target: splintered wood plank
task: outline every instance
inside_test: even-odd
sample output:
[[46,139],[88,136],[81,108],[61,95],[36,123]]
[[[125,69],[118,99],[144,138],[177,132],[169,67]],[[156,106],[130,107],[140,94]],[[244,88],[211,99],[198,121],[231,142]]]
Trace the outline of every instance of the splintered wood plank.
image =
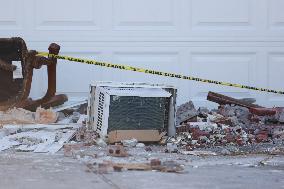
[[152,169],[150,165],[151,164],[143,163],[114,163],[113,166],[114,168],[118,168],[130,170],[150,170]]
[[54,153],[58,152],[63,146],[65,143],[69,142],[70,139],[74,136],[76,131],[74,130],[70,130],[65,133],[62,133],[62,136],[58,142],[54,142],[53,144],[48,147],[48,152],[53,154]]

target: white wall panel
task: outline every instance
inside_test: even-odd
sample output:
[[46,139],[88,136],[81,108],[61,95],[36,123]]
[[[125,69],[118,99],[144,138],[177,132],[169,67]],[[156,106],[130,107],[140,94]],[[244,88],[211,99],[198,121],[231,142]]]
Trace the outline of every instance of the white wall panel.
[[[130,50],[124,51],[113,51],[113,62],[117,62],[115,63],[130,65],[135,67],[139,67],[152,70],[157,70],[161,71],[168,72],[180,73],[180,56],[179,52],[174,49],[165,51],[157,50],[158,48],[155,49],[151,48],[150,49],[137,51]],[[118,70],[113,70],[111,79],[116,81],[139,82],[149,82],[165,84],[171,85],[175,85],[179,91],[182,90],[182,86],[179,85],[180,82],[176,79],[172,78],[166,78],[159,76],[142,73],[138,73],[122,71]],[[163,49],[162,47],[159,49]]]
[[284,1],[282,0],[272,0],[268,1],[268,6],[269,16],[268,14],[269,25],[270,29],[279,29],[284,30],[284,13],[283,9],[284,5]]
[[[67,61],[61,61],[58,65],[58,73],[62,73],[58,75],[58,92],[61,93],[67,93],[69,94],[78,96],[78,92],[80,94],[88,92],[90,81],[99,80],[102,76],[99,70],[95,67],[91,65],[87,65],[79,63],[74,63]],[[71,52],[73,53],[65,53],[69,56],[74,56],[82,58],[86,58],[93,59],[94,57],[98,57],[101,56],[100,52],[81,52],[77,53]]]
[[22,29],[23,21],[22,13],[24,12],[22,8],[23,3],[19,0],[11,0],[9,1],[0,1],[0,5],[1,9],[0,14],[0,29],[3,30],[18,30]]
[[177,20],[175,20],[175,16],[177,13],[174,8],[175,5],[174,0],[154,0],[156,1],[148,0],[124,0],[116,1],[118,0],[113,0],[113,11],[114,29],[117,30],[139,30],[137,31],[144,30],[170,30],[175,29],[175,27]]
[[[256,85],[254,71],[256,64],[256,52],[244,51],[240,51],[240,49],[231,48],[220,48],[219,46],[220,51],[212,51],[210,52],[202,50],[199,52],[195,52],[195,51],[191,53],[191,75],[198,77],[207,79],[220,81],[254,86]],[[194,83],[194,87],[191,87],[190,92],[193,96],[191,97],[204,104],[204,99],[206,99],[208,91],[212,91],[217,92],[231,96],[239,98],[248,97],[252,97],[252,96],[249,90],[228,87],[202,83],[198,84]]]
[[55,31],[60,30],[95,30],[99,29],[99,16],[98,12],[99,8],[96,0],[86,0],[82,1],[72,0],[51,0],[47,1],[35,1],[35,6],[36,30],[51,30]]
[[209,0],[192,0],[192,23],[193,27],[205,27],[209,29],[213,28],[216,29],[226,29],[230,30],[235,29],[245,29],[252,24],[251,21],[252,11],[251,0],[213,0],[215,1]]
[[[242,53],[232,52],[223,52],[219,52],[209,53],[198,53],[194,52],[192,55],[192,71],[196,77],[208,78],[209,79],[221,81],[225,81],[233,83],[241,83],[245,85],[249,85],[253,84],[253,77],[251,76],[253,73],[253,69],[252,64],[256,63],[253,53],[246,52]],[[210,88],[198,87],[193,90],[199,93],[205,93],[209,90],[213,90],[221,92],[228,92],[239,91],[239,89],[233,89],[222,87],[210,86]],[[248,94],[248,90],[243,90],[242,93]]]
[[[147,68],[179,73],[186,75],[250,85],[258,87],[267,87],[272,89],[283,90],[284,56],[284,0],[278,0],[85,0],[81,1],[73,0],[48,1],[38,0],[0,0],[1,9],[0,16],[0,33],[1,37],[21,36],[25,39],[29,48],[44,51],[48,48],[49,43],[56,42],[61,45],[61,53],[78,57],[95,58],[101,60]],[[209,105],[205,98],[208,91],[212,90],[237,97],[256,97],[259,103],[268,106],[284,106],[284,96],[262,93],[240,89],[219,86],[137,73],[122,71],[75,63],[69,63],[59,60],[58,69],[58,92],[65,93],[75,97],[87,95],[89,83],[93,80],[140,81],[156,82],[175,85],[179,90],[179,104],[191,99],[200,105]],[[39,96],[44,94],[46,89],[46,70],[38,70],[35,74],[32,96]]]
[[[267,70],[267,74],[266,76],[268,81],[268,85],[266,85],[270,88],[282,89],[283,91],[283,81],[282,83],[284,76],[283,77],[284,65],[284,51],[282,52],[274,52],[273,54],[271,51],[268,55]],[[270,94],[268,96],[268,103],[275,104],[282,103],[284,100],[284,95]]]

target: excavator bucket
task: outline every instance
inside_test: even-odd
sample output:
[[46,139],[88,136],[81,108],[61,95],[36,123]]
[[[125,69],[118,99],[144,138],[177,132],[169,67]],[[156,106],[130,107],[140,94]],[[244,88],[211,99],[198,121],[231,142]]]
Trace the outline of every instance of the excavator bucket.
[[[25,41],[21,38],[15,37],[13,38],[0,38],[0,111],[4,111],[14,107],[23,108],[28,110],[35,111],[37,107],[47,108],[60,105],[69,99],[64,94],[56,95],[56,69],[57,59],[50,57],[37,56],[37,52],[33,50],[28,50]],[[34,69],[40,69],[43,65],[47,65],[48,83],[48,88],[45,96],[40,99],[36,100],[32,100],[29,96],[30,93]],[[54,43],[51,43],[48,49],[50,54],[59,54],[60,46]]]

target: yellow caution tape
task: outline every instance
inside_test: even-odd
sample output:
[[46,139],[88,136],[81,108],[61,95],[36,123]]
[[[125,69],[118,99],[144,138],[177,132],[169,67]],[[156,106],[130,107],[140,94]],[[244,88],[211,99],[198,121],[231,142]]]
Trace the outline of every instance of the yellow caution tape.
[[74,57],[58,55],[50,54],[46,52],[37,52],[37,55],[44,56],[65,60],[82,63],[95,65],[105,67],[118,69],[123,70],[127,70],[136,72],[140,72],[150,74],[168,77],[182,79],[201,82],[214,84],[233,87],[246,89],[266,92],[280,94],[284,94],[284,91],[280,91],[262,88],[253,87],[239,84],[235,84],[231,83],[212,80],[182,75],[174,73],[164,72],[153,70],[134,67],[126,65],[115,64],[93,60],[84,59],[80,58],[74,58]]

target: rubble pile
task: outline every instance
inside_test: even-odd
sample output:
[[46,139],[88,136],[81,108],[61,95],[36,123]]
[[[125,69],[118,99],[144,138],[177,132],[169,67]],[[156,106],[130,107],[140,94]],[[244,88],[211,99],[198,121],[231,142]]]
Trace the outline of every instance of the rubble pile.
[[184,122],[185,121],[189,121],[191,119],[195,119],[198,114],[197,110],[196,110],[192,101],[190,101],[186,103],[181,105],[177,110],[176,115],[177,119],[176,117],[178,123]]
[[[47,129],[29,129],[24,131],[18,130],[11,134],[3,137],[0,141],[0,151],[7,150],[12,148],[16,151],[26,152],[45,153],[52,153],[52,154],[58,151],[62,148],[64,143],[69,141],[75,133],[75,129],[57,128],[53,130]],[[9,129],[6,130],[9,131]]]
[[[253,104],[253,99],[240,100],[210,92],[208,99],[217,102],[220,106],[216,109],[210,110],[205,107],[195,108],[193,103],[190,101],[177,108],[177,119],[176,136],[172,137],[166,136],[166,133],[161,133],[156,143],[138,140],[140,135],[150,136],[154,132],[148,129],[145,135],[145,130],[137,130],[134,135],[130,132],[118,141],[110,142],[111,131],[109,136],[101,139],[96,131],[88,129],[86,125],[86,103],[77,106],[69,105],[67,107],[61,107],[56,110],[38,108],[35,112],[15,108],[5,112],[0,112],[0,122],[2,126],[0,130],[0,151],[8,150],[12,150],[24,152],[45,153],[56,153],[62,148],[66,157],[72,157],[83,162],[86,166],[88,172],[103,173],[108,173],[113,171],[134,170],[156,171],[182,173],[183,167],[181,162],[182,156],[192,155],[199,156],[232,155],[232,152],[238,152],[241,147],[249,152],[254,153],[258,151],[271,154],[275,153],[280,154],[284,152],[283,144],[284,140],[284,108],[266,108]],[[272,148],[265,146],[257,148],[250,147],[258,144],[273,144]],[[281,148],[275,148],[275,144],[280,144]],[[219,147],[219,151],[212,150]]]
[[[69,157],[76,159],[82,163],[87,167],[86,171],[95,173],[104,174],[113,172],[130,171],[134,170],[145,171],[174,172],[172,173],[184,173],[184,166],[181,160],[171,154],[165,154],[163,151],[164,146],[156,145],[149,145],[145,146],[145,144],[141,143],[137,143],[136,145],[129,145],[134,139],[128,141],[124,141],[119,144],[112,145],[108,145],[104,147],[97,145],[91,145],[84,143],[70,143],[64,145],[64,156]],[[141,144],[143,144],[143,148]]]
[[[168,142],[184,148],[187,150],[192,150],[196,148],[200,148],[218,146],[234,145],[239,146],[261,143],[283,144],[284,140],[284,124],[282,119],[284,112],[282,108],[269,109],[261,107],[257,105],[251,104],[252,107],[249,107],[250,104],[241,100],[233,99],[238,105],[233,104],[231,101],[223,103],[221,103],[217,110],[213,110],[209,111],[207,108],[199,108],[197,111],[194,107],[188,108],[183,108],[187,105],[192,103],[190,102],[180,106],[177,111],[182,115],[193,115],[186,118],[188,120],[178,119],[177,133],[176,137],[170,138]],[[244,102],[246,107],[241,106]],[[198,114],[195,116],[195,111]],[[180,118],[180,115],[176,116]]]
[[86,144],[93,145],[99,142],[96,140],[98,139],[98,135],[95,131],[89,130],[85,127],[81,127],[77,129],[75,136],[76,138],[74,139],[78,142],[82,142]]
[[[64,144],[69,142],[70,139],[74,137],[76,132],[83,124],[76,124],[72,122],[73,116],[63,115],[51,109],[46,109],[39,107],[33,112],[20,108],[14,108],[0,113],[0,152],[6,150],[12,150],[24,152],[47,153],[54,153],[58,151],[62,148]],[[62,117],[68,121],[61,121]]]

